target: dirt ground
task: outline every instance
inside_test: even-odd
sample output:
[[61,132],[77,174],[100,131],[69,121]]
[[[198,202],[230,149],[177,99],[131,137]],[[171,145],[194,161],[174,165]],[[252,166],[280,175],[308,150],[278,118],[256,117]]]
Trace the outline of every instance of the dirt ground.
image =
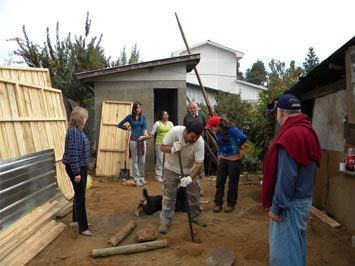
[[[91,258],[88,253],[95,248],[111,247],[106,241],[130,220],[135,220],[137,226],[120,245],[134,244],[137,229],[153,226],[157,227],[159,223],[159,215],[135,217],[135,210],[142,197],[142,187],[124,186],[119,182],[104,178],[94,178],[93,187],[87,191],[87,204],[88,218],[95,237],[80,236],[76,239],[70,239],[67,229],[28,264],[31,265],[205,265],[206,258],[214,251],[221,247],[225,247],[234,253],[236,257],[234,265],[268,265],[268,219],[266,213],[262,210],[259,200],[260,185],[256,184],[255,179],[243,177],[239,186],[239,197],[236,210],[231,213],[220,213],[216,214],[212,212],[214,191],[215,191],[213,178],[207,177],[200,181],[205,195],[200,199],[209,202],[202,204],[205,219],[208,224],[207,228],[194,227],[197,237],[201,239],[202,243],[192,243],[190,238],[186,213],[175,213],[173,222],[167,235],[159,235],[157,239],[167,239],[169,247],[141,253],[126,255],[119,255],[103,258]],[[315,217],[311,217],[308,228],[308,265],[336,266],[355,265],[355,248],[351,248],[351,234],[344,228],[332,229]],[[146,187],[150,195],[161,194],[161,187],[150,175]],[[67,224],[71,223],[71,213],[59,221]]]

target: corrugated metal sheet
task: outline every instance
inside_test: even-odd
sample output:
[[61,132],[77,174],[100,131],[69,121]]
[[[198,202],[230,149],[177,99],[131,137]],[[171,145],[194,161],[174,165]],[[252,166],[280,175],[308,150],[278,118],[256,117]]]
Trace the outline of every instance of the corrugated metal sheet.
[[57,197],[62,196],[62,194],[56,182],[56,172],[54,150],[50,149],[11,159],[0,161],[0,231],[7,227],[19,218],[37,207]]

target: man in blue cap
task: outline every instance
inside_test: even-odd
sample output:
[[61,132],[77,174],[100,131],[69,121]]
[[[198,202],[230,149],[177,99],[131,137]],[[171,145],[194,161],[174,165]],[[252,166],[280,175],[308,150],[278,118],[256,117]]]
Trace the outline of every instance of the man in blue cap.
[[270,265],[290,265],[295,266],[306,265],[306,229],[312,203],[313,188],[315,183],[316,171],[321,159],[321,151],[319,141],[317,135],[312,126],[308,116],[301,113],[301,104],[298,98],[290,94],[280,96],[276,105],[277,113],[277,120],[281,127],[269,149],[264,162],[264,172],[261,196],[264,209],[269,210],[270,224],[269,238],[270,248]]

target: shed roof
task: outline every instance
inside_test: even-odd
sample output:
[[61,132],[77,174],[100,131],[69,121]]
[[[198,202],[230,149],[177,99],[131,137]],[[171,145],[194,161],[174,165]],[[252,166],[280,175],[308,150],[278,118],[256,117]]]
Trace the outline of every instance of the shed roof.
[[89,78],[98,77],[120,73],[131,71],[139,70],[149,68],[159,67],[169,65],[176,64],[180,64],[182,63],[186,65],[186,71],[189,72],[199,63],[200,59],[200,54],[191,54],[193,55],[188,55],[168,58],[145,62],[140,63],[121,66],[102,69],[94,70],[83,72],[77,73],[76,75],[79,80],[84,80]]
[[298,82],[286,92],[290,93],[298,97],[303,100],[302,95],[303,97],[304,93],[338,81],[345,78],[345,51],[351,46],[355,45],[355,37],[351,39],[316,67],[312,70],[304,77],[300,78],[299,82]]

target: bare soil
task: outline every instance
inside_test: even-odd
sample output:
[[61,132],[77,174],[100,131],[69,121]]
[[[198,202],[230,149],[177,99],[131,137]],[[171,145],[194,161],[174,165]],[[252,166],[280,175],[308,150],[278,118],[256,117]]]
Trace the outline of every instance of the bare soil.
[[[136,244],[135,236],[138,229],[159,225],[159,215],[143,216],[135,217],[135,210],[142,197],[142,187],[123,186],[121,182],[106,178],[94,178],[93,187],[87,191],[87,206],[88,218],[95,236],[89,237],[80,235],[77,239],[70,238],[67,229],[30,262],[29,265],[205,265],[206,258],[214,251],[221,247],[225,247],[234,253],[236,257],[234,265],[268,265],[268,231],[269,221],[266,213],[262,210],[259,199],[260,185],[249,178],[243,177],[239,186],[239,198],[235,211],[231,213],[222,212],[217,214],[212,212],[214,192],[215,192],[213,178],[207,177],[201,180],[204,195],[201,200],[210,202],[201,204],[208,227],[202,228],[194,225],[194,230],[201,243],[192,243],[189,232],[187,214],[181,212],[175,213],[173,222],[167,235],[159,235],[157,239],[167,239],[169,247],[148,252],[126,255],[119,255],[103,258],[91,258],[88,253],[94,248],[111,247],[106,241],[131,220],[135,220],[137,225],[127,238],[118,245]],[[355,265],[355,249],[351,245],[351,234],[344,228],[333,229],[316,218],[312,216],[308,228],[308,265],[336,266]],[[161,194],[161,184],[154,181],[151,174],[146,187],[150,195]],[[59,221],[68,225],[71,221],[71,213]]]

